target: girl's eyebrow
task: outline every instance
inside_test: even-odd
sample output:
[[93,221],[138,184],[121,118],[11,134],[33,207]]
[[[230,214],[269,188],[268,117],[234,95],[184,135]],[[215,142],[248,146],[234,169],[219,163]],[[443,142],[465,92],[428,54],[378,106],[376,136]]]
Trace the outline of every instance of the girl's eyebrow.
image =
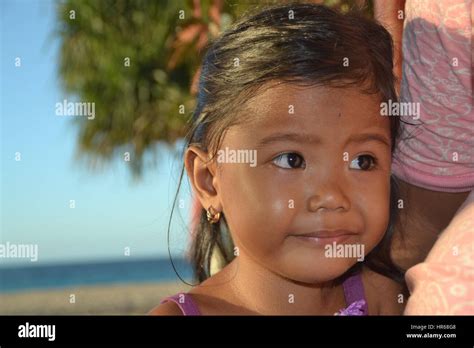
[[[298,133],[276,133],[261,139],[257,145],[258,148],[263,147],[272,143],[283,141],[288,141],[300,143],[318,144],[318,145],[322,143],[322,140],[317,136]],[[385,135],[378,133],[362,133],[360,134],[353,135],[346,141],[346,145],[352,142],[360,143],[372,141],[375,141],[387,146],[390,147],[390,142]]]
[[375,141],[381,143],[389,147],[390,147],[390,142],[386,136],[382,134],[378,133],[360,133],[362,134],[357,134],[350,137],[346,143],[347,144],[351,142],[364,143],[362,142]]
[[320,138],[312,135],[308,135],[299,133],[276,133],[261,139],[256,147],[263,147],[272,143],[283,141],[288,141],[302,143],[321,144],[322,142]]

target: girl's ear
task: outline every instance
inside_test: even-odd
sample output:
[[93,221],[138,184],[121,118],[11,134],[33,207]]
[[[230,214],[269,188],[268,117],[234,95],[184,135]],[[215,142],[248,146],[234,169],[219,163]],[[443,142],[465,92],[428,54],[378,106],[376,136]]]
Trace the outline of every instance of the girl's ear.
[[209,161],[210,157],[207,152],[195,146],[189,146],[186,150],[184,158],[185,167],[193,189],[204,208],[207,209],[211,206],[217,211],[221,213],[222,209],[220,198],[216,188],[216,177],[215,175],[216,171],[215,162]]

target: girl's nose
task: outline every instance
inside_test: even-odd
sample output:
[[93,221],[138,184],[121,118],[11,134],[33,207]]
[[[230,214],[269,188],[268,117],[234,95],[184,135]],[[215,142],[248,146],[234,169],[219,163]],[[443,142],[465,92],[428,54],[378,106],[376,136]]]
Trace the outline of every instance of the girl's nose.
[[315,193],[309,198],[308,203],[308,210],[312,212],[316,212],[320,210],[335,211],[348,211],[351,206],[349,198],[346,195],[341,187],[337,183],[334,182],[323,185],[320,185]]

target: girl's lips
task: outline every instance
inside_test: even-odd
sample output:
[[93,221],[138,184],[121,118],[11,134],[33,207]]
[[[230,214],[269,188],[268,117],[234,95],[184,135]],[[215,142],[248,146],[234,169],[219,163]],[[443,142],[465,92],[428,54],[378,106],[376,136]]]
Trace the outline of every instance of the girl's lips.
[[304,234],[292,235],[294,237],[298,240],[309,243],[317,245],[321,245],[332,244],[333,242],[337,243],[341,243],[354,236],[358,234],[350,231],[331,231],[333,232],[325,231],[320,231],[322,232],[317,232]]

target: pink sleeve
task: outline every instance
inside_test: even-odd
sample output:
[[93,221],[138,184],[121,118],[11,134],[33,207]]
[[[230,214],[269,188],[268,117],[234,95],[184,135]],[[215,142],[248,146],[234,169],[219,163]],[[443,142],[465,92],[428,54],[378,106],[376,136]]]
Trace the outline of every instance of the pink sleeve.
[[474,189],[474,121],[473,98],[473,74],[471,0],[407,0],[405,8],[405,18],[402,48],[403,61],[400,102],[417,103],[419,107],[419,114],[402,120],[416,125],[402,124],[401,140],[394,155],[392,171],[395,175],[407,182],[417,186],[436,191],[449,192],[465,192]]
[[471,192],[467,199],[458,211],[448,227],[441,234],[425,261],[409,269],[406,274],[406,280],[411,293],[405,312],[408,315],[474,315],[474,191]]

